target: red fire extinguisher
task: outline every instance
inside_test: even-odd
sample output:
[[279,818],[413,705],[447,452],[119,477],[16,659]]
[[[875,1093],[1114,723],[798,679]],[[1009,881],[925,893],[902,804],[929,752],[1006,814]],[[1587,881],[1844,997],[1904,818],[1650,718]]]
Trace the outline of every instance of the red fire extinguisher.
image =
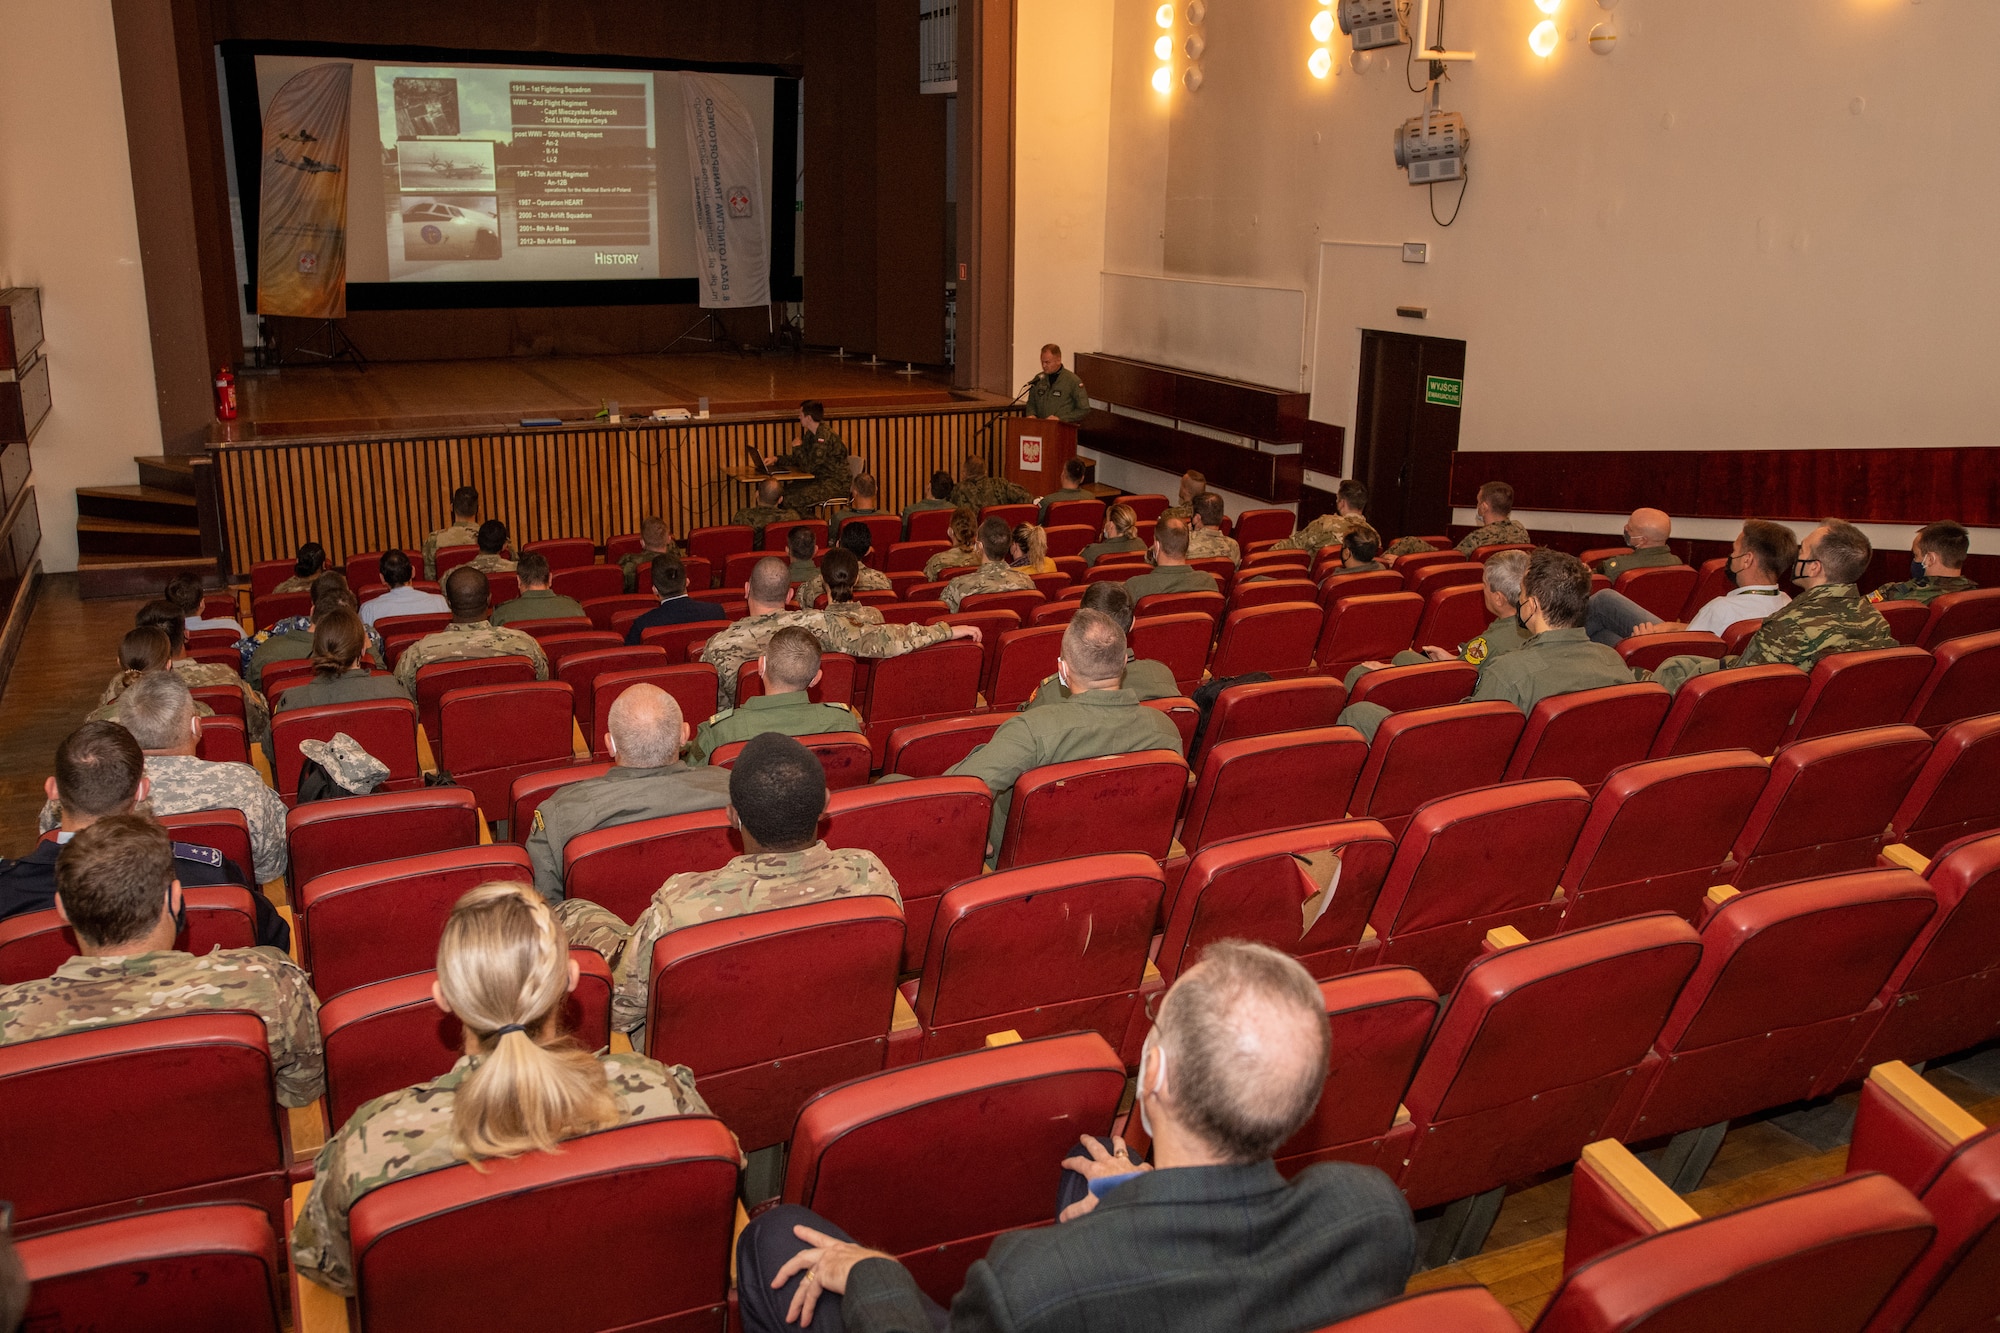
[[235,374],[230,366],[224,365],[219,368],[213,383],[216,400],[216,413],[218,420],[233,421],[238,418],[238,404]]

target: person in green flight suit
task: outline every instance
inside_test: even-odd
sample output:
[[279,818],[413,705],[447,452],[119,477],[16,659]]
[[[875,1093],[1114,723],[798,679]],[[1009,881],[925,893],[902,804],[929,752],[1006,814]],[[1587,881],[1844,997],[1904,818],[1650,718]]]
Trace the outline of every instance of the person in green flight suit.
[[[824,405],[817,400],[807,400],[801,403],[799,418],[803,438],[783,460],[785,466],[814,474],[812,479],[788,482],[785,491],[787,507],[804,514],[821,501],[849,496],[851,484],[848,449],[824,419]],[[780,460],[768,456],[766,463],[776,468]]]
[[1600,561],[1597,570],[1615,583],[1621,574],[1634,569],[1680,565],[1684,562],[1666,545],[1671,532],[1672,519],[1663,511],[1652,508],[1641,508],[1631,513],[1621,533],[1632,551]]
[[729,743],[746,740],[773,730],[794,737],[863,730],[860,721],[848,704],[815,702],[810,698],[809,689],[820,681],[822,649],[809,630],[793,625],[776,631],[759,660],[766,693],[744,700],[700,724],[689,751],[688,764],[699,767],[707,764],[716,750]]
[[1978,585],[1961,573],[1970,548],[1970,535],[1964,526],[1950,519],[1927,524],[1916,533],[1911,546],[1911,579],[1883,585],[1868,595],[1871,602],[1907,600],[1927,604],[1945,594],[1975,590]]
[[1041,348],[1040,359],[1042,373],[1031,380],[1028,393],[1027,410],[1033,417],[1054,418],[1073,425],[1087,417],[1091,409],[1083,384],[1075,373],[1063,365],[1061,348],[1053,342]]

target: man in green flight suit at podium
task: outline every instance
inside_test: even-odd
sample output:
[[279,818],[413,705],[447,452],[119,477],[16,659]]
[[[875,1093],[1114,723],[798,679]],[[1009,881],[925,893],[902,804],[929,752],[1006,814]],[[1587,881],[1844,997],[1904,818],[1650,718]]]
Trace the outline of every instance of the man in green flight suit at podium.
[[1052,343],[1041,348],[1040,359],[1043,373],[1034,377],[1030,382],[1027,410],[1031,416],[1056,419],[1073,424],[1084,419],[1091,409],[1084,387],[1076,374],[1063,365],[1060,347]]

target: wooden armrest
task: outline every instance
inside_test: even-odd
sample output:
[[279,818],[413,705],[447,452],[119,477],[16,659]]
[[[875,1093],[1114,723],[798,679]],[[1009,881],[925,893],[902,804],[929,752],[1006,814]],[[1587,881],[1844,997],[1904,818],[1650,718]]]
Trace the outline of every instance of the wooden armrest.
[[915,1029],[918,1025],[918,1021],[909,1002],[898,989],[894,992],[891,1032],[893,1034]]
[[1921,875],[1928,869],[1930,859],[1909,846],[1898,843],[1883,848],[1880,854],[1884,859]]
[[1711,906],[1719,907],[1734,897],[1739,895],[1740,891],[1727,884],[1719,884],[1710,888],[1705,896]]
[[325,1100],[321,1098],[304,1107],[287,1108],[293,1157],[293,1161],[312,1161],[327,1138]]
[[1926,1081],[1903,1061],[1892,1061],[1872,1067],[1867,1081],[1918,1121],[1944,1144],[1955,1145],[1985,1132],[1984,1124]]
[[1411,1113],[1407,1110],[1407,1106],[1399,1103],[1396,1114],[1392,1122],[1392,1129],[1409,1123],[1412,1119]]
[[1485,944],[1488,949],[1495,951],[1519,946],[1528,943],[1527,939],[1517,928],[1510,926],[1501,926],[1487,931],[1485,938]]
[[[274,903],[274,909],[288,927],[289,935],[289,955],[294,963],[303,966],[300,954],[299,933],[293,910],[286,904]],[[267,898],[271,897],[269,884],[265,888]]]
[[431,744],[424,729],[420,723],[416,732],[417,759],[420,770],[425,773],[437,772],[437,765]]
[[608,1048],[611,1054],[629,1054],[634,1052],[629,1034],[621,1031],[612,1031]]
[[1608,1139],[1586,1145],[1581,1158],[1610,1188],[1613,1194],[1657,1232],[1699,1221],[1699,1215],[1618,1141]]
[[1361,939],[1365,943],[1377,941],[1379,937],[1371,924],[1364,927]]
[[1161,974],[1152,959],[1148,958],[1145,964],[1142,979],[1142,985],[1161,982]]
[[985,1046],[991,1048],[1020,1043],[1023,1039],[1017,1030],[1008,1029],[988,1034],[985,1038]]
[[480,836],[479,841],[480,845],[490,845],[495,841],[485,815],[483,809],[478,811]]
[[261,743],[253,741],[250,745],[250,757],[251,763],[267,786],[275,790],[276,784],[270,761],[265,754]]
[[[292,1272],[294,1301],[292,1327],[295,1333],[347,1333],[350,1327],[346,1300],[341,1295],[306,1278],[293,1265]],[[304,1182],[294,1187],[291,1202],[291,1212],[294,1219],[303,1212],[312,1182]]]
[[573,736],[572,740],[573,756],[579,764],[591,762],[592,751],[589,743],[581,729],[580,722],[573,721]]

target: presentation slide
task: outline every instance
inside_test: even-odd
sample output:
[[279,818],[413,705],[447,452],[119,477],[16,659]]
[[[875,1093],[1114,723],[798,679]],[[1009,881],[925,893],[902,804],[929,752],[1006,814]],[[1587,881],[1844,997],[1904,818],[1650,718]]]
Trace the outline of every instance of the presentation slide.
[[[350,107],[346,280],[353,283],[524,282],[602,279],[690,279],[698,276],[693,179],[689,164],[680,72],[470,64],[389,64],[354,58]],[[742,102],[755,127],[765,190],[770,186],[775,78],[732,73],[721,77]],[[260,111],[266,111],[288,79],[328,57],[259,54],[254,58]]]

